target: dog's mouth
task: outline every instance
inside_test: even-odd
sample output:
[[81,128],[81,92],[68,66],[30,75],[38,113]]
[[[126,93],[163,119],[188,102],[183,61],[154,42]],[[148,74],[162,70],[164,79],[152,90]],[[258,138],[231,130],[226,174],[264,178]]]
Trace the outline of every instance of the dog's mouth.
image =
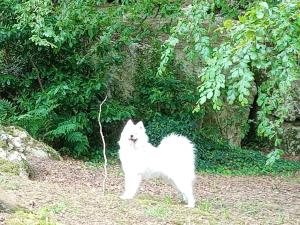
[[133,143],[136,143],[137,139],[138,138],[134,138],[133,137],[129,138],[129,141]]

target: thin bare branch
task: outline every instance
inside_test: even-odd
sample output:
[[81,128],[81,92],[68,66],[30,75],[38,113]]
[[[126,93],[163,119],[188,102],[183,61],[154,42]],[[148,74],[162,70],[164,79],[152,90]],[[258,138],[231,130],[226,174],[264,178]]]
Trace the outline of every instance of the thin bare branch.
[[44,91],[44,90],[41,77],[40,78],[40,73],[31,56],[30,59],[30,60],[33,67],[37,74],[37,77],[39,85],[42,91]]
[[102,106],[105,102],[107,99],[107,95],[106,95],[103,101],[100,103],[99,108],[98,119],[99,127],[99,131],[103,145],[103,149],[104,163],[104,178],[102,184],[102,189],[103,195],[105,192],[107,176],[107,164],[106,149],[106,145],[102,129],[101,120],[100,122],[101,116]]

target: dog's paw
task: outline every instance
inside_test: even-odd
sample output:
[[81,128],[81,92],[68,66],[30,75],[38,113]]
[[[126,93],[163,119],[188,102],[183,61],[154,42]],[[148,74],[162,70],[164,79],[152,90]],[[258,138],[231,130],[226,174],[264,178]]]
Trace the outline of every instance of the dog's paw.
[[127,194],[124,194],[119,197],[124,200],[131,199],[134,197]]
[[189,204],[185,205],[185,207],[190,208],[194,208],[195,206],[195,202],[190,202],[192,203],[187,203]]

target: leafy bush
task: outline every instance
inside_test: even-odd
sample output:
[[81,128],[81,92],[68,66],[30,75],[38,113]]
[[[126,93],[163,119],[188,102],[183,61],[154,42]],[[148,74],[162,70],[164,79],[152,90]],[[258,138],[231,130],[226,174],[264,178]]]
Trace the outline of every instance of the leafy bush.
[[188,119],[179,121],[171,118],[165,117],[156,117],[146,123],[146,130],[149,137],[149,141],[156,146],[160,143],[163,138],[164,137],[172,133],[174,133],[186,136],[192,141],[196,141],[198,137],[197,136],[197,129],[196,122],[189,121]]
[[[248,9],[252,6],[257,2],[259,1],[255,0],[230,0],[232,1],[224,0],[214,0],[212,5],[212,9],[215,14],[219,14],[225,17],[226,18],[233,18],[237,19],[239,15]],[[274,0],[267,0],[266,2],[271,5],[274,5],[278,3],[280,1]]]
[[177,121],[173,119],[164,117],[158,117],[147,123],[146,128],[151,144],[158,145],[162,139],[170,133],[174,133],[186,136],[195,144],[196,168],[199,171],[203,171],[212,173],[231,174],[256,175],[281,174],[293,173],[300,170],[300,164],[299,162],[280,159],[270,165],[266,165],[267,156],[260,152],[246,149],[238,148],[229,145],[225,142],[218,141],[207,138],[205,134],[201,132],[197,128],[196,124],[188,120]]
[[239,15],[239,11],[244,10],[254,1],[244,0],[233,1],[221,0],[214,0],[213,3],[214,3],[212,7],[213,10],[215,14],[219,13],[227,17],[235,18]]
[[[109,4],[105,1],[92,0],[82,1],[44,1],[32,0],[20,1],[2,0],[0,4],[0,123],[16,123],[27,129],[34,137],[44,140],[56,148],[73,156],[101,159],[100,142],[97,119],[100,101],[108,94],[108,101],[103,105],[102,116],[103,127],[108,148],[115,149],[123,121],[132,117],[148,122],[150,139],[157,144],[161,137],[172,131],[187,135],[197,145],[197,168],[201,168],[202,162],[215,166],[218,161],[212,161],[223,151],[230,152],[228,145],[205,138],[206,134],[199,132],[200,125],[206,110],[201,104],[211,101],[215,109],[219,108],[226,99],[247,105],[247,96],[254,77],[262,78],[259,87],[261,114],[262,133],[272,136],[280,124],[272,121],[269,115],[278,109],[280,118],[284,118],[284,111],[281,106],[283,93],[279,86],[288,89],[293,77],[286,77],[285,73],[277,77],[278,73],[286,69],[297,73],[298,39],[299,17],[295,16],[300,4],[289,5],[285,2],[277,7],[268,7],[264,4],[256,5],[238,21],[227,20],[221,28],[215,22],[213,12],[221,8],[226,17],[236,17],[236,12],[249,6],[245,1],[193,1],[193,5],[186,7],[186,2],[181,0],[171,1],[162,0],[156,1],[122,1],[122,4]],[[129,67],[124,59],[131,59],[128,54],[132,46],[138,46],[138,56],[136,72],[133,76],[134,88],[131,97],[125,98],[117,87],[122,85],[123,80],[113,72],[123,73],[116,68]],[[192,63],[200,59],[199,68],[204,68],[200,74],[200,79],[192,74],[183,75],[180,62],[172,57],[180,38],[185,39],[187,57]],[[171,30],[171,36],[164,46],[166,50],[161,59],[161,39]],[[198,112],[191,114],[198,100]],[[235,4],[232,12],[230,2]],[[217,156],[208,158],[210,153]],[[161,61],[158,73],[155,72]],[[281,65],[288,66],[282,70]],[[271,33],[270,38],[265,35]],[[177,21],[178,25],[172,28]],[[254,44],[256,40],[258,48]]]
[[178,119],[194,119],[201,120],[203,113],[202,111],[192,114],[197,98],[197,79],[193,76],[182,76],[174,61],[172,71],[164,75],[166,76],[156,76],[155,73],[159,60],[157,57],[160,49],[155,49],[156,53],[157,54],[147,59],[157,63],[153,65],[147,65],[147,62],[142,62],[135,77],[135,95],[132,102],[137,110],[137,114],[136,117],[146,121],[157,116],[167,116]]
[[259,2],[253,5],[244,15],[240,16],[238,21],[230,20],[225,20],[222,27],[217,23],[206,23],[213,20],[213,15],[208,13],[211,6],[210,1],[195,1],[184,11],[184,16],[173,29],[172,34],[165,43],[165,50],[157,73],[161,75],[166,71],[166,65],[173,55],[175,47],[182,38],[188,45],[186,49],[186,57],[191,60],[199,59],[203,66],[199,74],[201,81],[199,88],[199,97],[197,109],[201,109],[203,104],[210,102],[215,110],[219,110],[226,104],[239,104],[243,107],[250,108],[249,96],[253,95],[253,89],[258,89],[257,103],[259,107],[257,133],[274,141],[275,147],[281,144],[280,136],[282,132],[282,124],[288,114],[289,110],[284,104],[285,100],[291,98],[293,88],[299,78],[299,63],[300,47],[299,40],[300,30],[299,21],[300,6],[298,0],[283,1],[272,6],[265,2]]
[[[128,46],[141,42],[149,36],[150,26],[144,18],[157,16],[172,17],[179,11],[179,1],[170,2],[166,1],[153,2],[149,1],[141,1],[137,2],[125,1],[121,5],[114,4],[108,5],[106,1],[91,0],[83,1],[53,1],[49,0],[43,1],[32,0],[22,1],[13,1],[5,0],[0,3],[1,18],[0,23],[0,94],[6,99],[0,102],[1,122],[6,121],[17,124],[27,129],[34,137],[44,140],[56,148],[75,157],[99,157],[99,146],[101,146],[98,130],[97,117],[100,103],[106,94],[109,100],[103,105],[102,116],[103,128],[109,147],[114,147],[122,121],[134,116],[139,112],[129,99],[123,99],[119,89],[114,89],[114,82],[120,82],[112,72],[117,67],[122,64],[122,59],[126,57]],[[164,103],[172,100],[168,98]]]

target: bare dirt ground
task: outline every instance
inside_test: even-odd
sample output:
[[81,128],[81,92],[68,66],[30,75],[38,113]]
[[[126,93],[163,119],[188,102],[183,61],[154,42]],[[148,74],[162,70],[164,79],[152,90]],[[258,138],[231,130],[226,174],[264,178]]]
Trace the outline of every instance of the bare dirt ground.
[[35,224],[68,224],[72,225],[81,224],[93,225],[100,224],[110,225],[115,224],[156,224],[247,224],[300,224],[300,174],[290,177],[281,177],[261,176],[257,177],[243,176],[226,176],[202,174],[198,174],[195,186],[195,193],[198,205],[192,210],[185,207],[178,192],[170,185],[159,179],[143,182],[141,190],[134,200],[119,200],[124,184],[122,172],[118,164],[108,165],[108,176],[105,195],[102,194],[102,187],[103,171],[102,167],[91,166],[83,162],[68,159],[63,161],[34,161],[35,176],[30,180],[16,177],[0,175],[0,201],[8,202],[19,207],[17,211],[0,210],[0,224],[32,224],[34,223],[19,219],[24,215],[20,211],[32,213],[44,222]]

